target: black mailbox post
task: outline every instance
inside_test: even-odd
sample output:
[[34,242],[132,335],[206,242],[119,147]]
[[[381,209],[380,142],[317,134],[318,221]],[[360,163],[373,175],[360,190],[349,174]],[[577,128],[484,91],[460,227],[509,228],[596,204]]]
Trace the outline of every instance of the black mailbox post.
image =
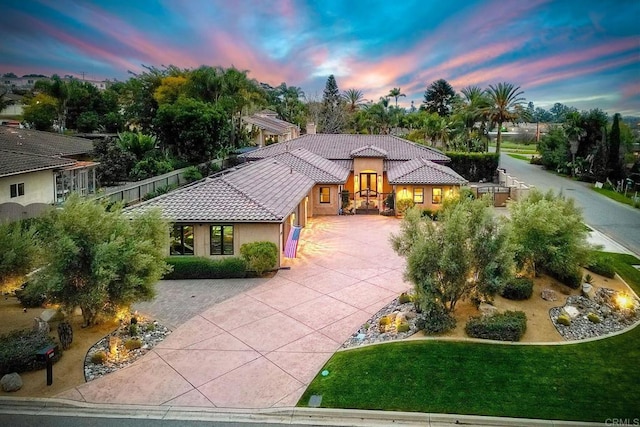
[[47,384],[48,386],[52,385],[53,380],[52,369],[52,364],[53,364],[52,360],[55,356],[57,352],[57,347],[52,345],[44,348],[40,350],[36,353],[36,358],[38,361],[42,361],[46,362],[47,376]]

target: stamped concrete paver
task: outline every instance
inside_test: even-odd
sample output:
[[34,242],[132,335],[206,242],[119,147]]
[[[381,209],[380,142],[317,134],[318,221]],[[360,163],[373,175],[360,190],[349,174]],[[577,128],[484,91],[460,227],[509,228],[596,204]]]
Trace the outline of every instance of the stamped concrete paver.
[[87,402],[240,408],[261,408],[294,406],[311,380],[344,341],[376,312],[409,286],[402,278],[404,261],[394,253],[389,244],[389,233],[397,231],[400,221],[380,216],[342,216],[313,218],[302,232],[297,259],[286,260],[287,269],[281,270],[271,279],[220,281],[189,281],[161,284],[158,299],[136,308],[176,328],[167,339],[129,367],[66,392],[59,396]]

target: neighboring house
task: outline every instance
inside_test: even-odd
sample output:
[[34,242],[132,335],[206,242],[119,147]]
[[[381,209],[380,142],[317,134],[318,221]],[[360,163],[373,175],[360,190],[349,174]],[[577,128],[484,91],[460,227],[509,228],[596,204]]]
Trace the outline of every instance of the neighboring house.
[[271,144],[281,142],[285,142],[297,138],[300,134],[300,130],[298,126],[277,118],[277,113],[270,110],[263,110],[254,114],[255,115],[243,117],[243,121],[247,126],[248,130],[256,135],[254,139],[254,145],[261,147]]
[[319,135],[311,134],[289,141],[275,144],[240,155],[246,162],[235,168],[127,209],[132,214],[159,207],[166,219],[172,222],[171,245],[166,254],[221,257],[239,254],[239,248],[244,243],[265,240],[276,244],[282,257],[291,225],[305,226],[308,218],[319,215],[338,215],[342,207],[342,191],[349,192],[349,202],[357,213],[378,213],[384,209],[384,201],[389,194],[411,198],[422,208],[439,209],[446,195],[452,194],[467,181],[444,164],[450,160],[439,151],[388,135]]
[[83,195],[94,193],[96,189],[95,163],[89,159],[94,145],[88,140],[53,133],[0,126],[0,220],[13,220],[36,216],[48,207],[61,203],[72,192],[77,192]]
[[0,111],[0,117],[6,116],[13,117],[18,116],[22,116],[24,107],[23,100],[23,96],[12,93],[8,93],[4,95],[4,99],[10,102],[4,109]]

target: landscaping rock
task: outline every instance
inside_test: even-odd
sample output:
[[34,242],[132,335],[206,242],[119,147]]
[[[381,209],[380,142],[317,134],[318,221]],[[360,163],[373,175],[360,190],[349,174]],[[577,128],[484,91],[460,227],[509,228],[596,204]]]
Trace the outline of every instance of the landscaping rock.
[[479,306],[479,310],[482,315],[483,316],[490,317],[497,313],[498,309],[494,306],[490,304],[482,302]]
[[569,305],[564,306],[564,311],[572,320],[577,318],[580,314],[580,310],[575,306]]
[[22,380],[19,374],[14,372],[9,374],[4,375],[0,380],[0,384],[3,391],[8,392],[14,392],[19,390],[22,388],[23,384]]
[[33,330],[40,333],[47,334],[50,332],[50,327],[48,323],[41,318],[37,316],[34,320]]
[[48,323],[63,320],[64,318],[64,314],[60,311],[56,309],[45,309],[39,317],[43,320]]
[[595,287],[592,285],[588,283],[583,283],[582,286],[582,295],[592,300],[595,294]]
[[555,291],[547,288],[542,290],[541,294],[541,298],[546,301],[556,301],[557,299],[557,295]]

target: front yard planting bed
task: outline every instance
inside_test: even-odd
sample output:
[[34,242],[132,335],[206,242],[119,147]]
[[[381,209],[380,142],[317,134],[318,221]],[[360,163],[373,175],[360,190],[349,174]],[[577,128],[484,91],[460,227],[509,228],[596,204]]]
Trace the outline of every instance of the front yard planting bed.
[[[637,363],[640,358],[640,326],[628,332],[602,340],[564,345],[522,345],[422,340],[396,342],[343,351],[334,355],[323,369],[329,372],[327,376],[317,375],[298,403],[305,407],[312,395],[322,395],[322,407],[469,414],[477,415],[601,422],[609,418],[637,419],[640,399],[640,372]],[[640,292],[640,272],[631,265],[640,263],[634,256],[611,254],[616,270],[636,292]]]

